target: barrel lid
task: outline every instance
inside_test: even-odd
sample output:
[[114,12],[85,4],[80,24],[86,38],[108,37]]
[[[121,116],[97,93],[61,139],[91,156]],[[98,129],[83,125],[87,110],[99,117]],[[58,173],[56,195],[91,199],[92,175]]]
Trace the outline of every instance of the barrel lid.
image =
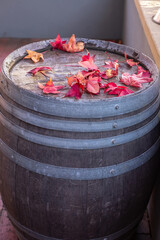
[[[104,65],[104,62],[108,60],[108,56],[105,51],[107,51],[112,59],[117,59],[121,62],[119,70],[121,72],[128,72],[131,74],[136,73],[137,69],[136,66],[130,67],[125,63],[124,52],[126,53],[128,57],[137,61],[152,74],[153,82],[143,84],[143,88],[139,90],[133,87],[128,87],[134,91],[134,93],[118,98],[113,95],[107,95],[102,88],[100,94],[94,96],[87,93],[83,94],[81,99],[77,100],[73,98],[64,97],[65,94],[69,89],[66,77],[79,71],[84,69],[78,66],[78,63],[87,52],[85,51],[78,53],[69,53],[57,50],[44,52],[44,62],[39,62],[35,64],[30,60],[23,60],[26,50],[35,50],[45,48],[52,40],[42,41],[26,45],[12,52],[4,61],[2,71],[3,84],[1,85],[1,89],[11,98],[18,103],[22,104],[24,106],[37,111],[53,114],[63,115],[60,111],[56,112],[54,107],[49,107],[50,104],[60,104],[63,112],[64,103],[66,105],[72,104],[73,105],[67,116],[76,115],[70,112],[74,110],[77,112],[76,108],[79,107],[84,110],[84,104],[86,106],[95,105],[95,111],[93,115],[96,118],[96,108],[98,107],[103,108],[103,104],[109,103],[115,110],[115,105],[121,106],[119,105],[126,103],[136,101],[137,103],[137,107],[147,105],[157,96],[159,91],[158,74],[158,69],[152,60],[145,55],[127,46],[105,41],[80,38],[76,41],[83,41],[87,50],[89,51],[91,56],[95,54],[95,63],[98,67]],[[63,85],[67,86],[58,95],[48,94],[44,94],[38,86],[38,82],[46,84],[46,78],[40,74],[33,76],[26,74],[35,67],[39,67],[41,66],[47,66],[52,68],[53,72],[46,74],[52,78],[55,85]],[[108,81],[118,83],[118,85],[122,85],[118,80],[116,76]],[[123,107],[123,112],[129,112],[129,103],[127,108]],[[85,116],[90,114],[86,108]],[[141,105],[138,101],[144,102]],[[46,105],[48,110],[44,110]],[[99,114],[103,116],[107,114]]]

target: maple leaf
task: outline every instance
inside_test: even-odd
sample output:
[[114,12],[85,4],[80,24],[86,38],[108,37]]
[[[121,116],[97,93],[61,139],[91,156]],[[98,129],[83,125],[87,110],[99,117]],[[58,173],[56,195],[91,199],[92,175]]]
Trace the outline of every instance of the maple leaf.
[[89,76],[89,78],[87,82],[87,88],[86,88],[88,92],[94,94],[98,94],[100,90],[100,88],[99,84],[101,80],[101,78],[99,77],[95,77]]
[[109,69],[108,69],[105,71],[100,73],[100,76],[105,79],[109,79],[118,75],[118,74],[117,70]]
[[76,52],[80,52],[84,50],[84,43],[82,42],[76,42],[76,39],[74,33],[69,40],[68,43],[64,44],[62,44],[63,48],[64,51],[73,53]]
[[75,97],[76,99],[80,99],[82,95],[83,92],[82,91],[78,83],[77,83],[73,85],[72,85],[68,92],[66,93],[65,97]]
[[44,85],[40,83],[38,83],[39,88],[43,90],[43,93],[49,94],[47,93],[57,94],[61,92],[59,91],[57,91],[64,88],[65,86],[60,85],[56,86],[54,85],[52,79],[50,78],[48,82]]
[[104,87],[108,88],[106,89],[105,89],[104,93],[108,92],[117,88],[117,86],[114,82],[110,82],[110,83],[104,85]]
[[63,44],[67,43],[65,42],[67,41],[61,41],[61,38],[59,34],[58,34],[56,38],[56,41],[52,42],[50,42],[50,44],[52,47],[52,49],[56,49],[63,50]]
[[38,67],[33,69],[28,72],[28,74],[32,74],[32,76],[36,76],[34,75],[38,72],[43,73],[41,72],[51,71],[53,70],[49,67],[46,67],[42,66],[43,67]]
[[151,77],[151,73],[147,70],[143,69],[143,67],[142,67],[138,65],[137,64],[137,68],[138,70],[137,75],[141,74],[141,77],[149,77],[150,78]]
[[119,59],[115,59],[117,60],[107,61],[104,63],[106,64],[100,67],[108,68],[111,69],[109,68],[113,68],[117,69],[119,67],[118,60]]
[[123,96],[126,95],[133,93],[135,93],[127,87],[123,86],[118,86],[113,82],[109,83],[106,85],[107,89],[103,92],[108,92],[109,95],[117,95],[117,97]]
[[143,77],[142,74],[144,73],[134,74],[130,75],[129,73],[123,73],[121,78],[120,81],[121,82],[126,85],[130,85],[130,86],[142,88],[142,83],[147,83],[153,81],[153,79],[149,77]]
[[140,62],[136,62],[132,59],[127,59],[127,55],[124,51],[125,57],[125,59],[128,65],[132,67],[132,66],[140,64],[138,63]]
[[78,73],[74,75],[72,75],[68,77],[67,76],[68,81],[68,85],[71,86],[77,83],[78,83],[82,90],[84,90],[84,89],[86,85],[86,81],[87,81],[84,76],[79,70]]
[[38,53],[34,51],[28,50],[26,50],[28,54],[28,55],[23,58],[26,59],[30,59],[35,63],[39,62],[41,58],[42,61],[44,61],[44,58],[42,53]]
[[89,70],[98,70],[98,67],[95,65],[94,60],[95,56],[94,54],[91,58],[89,51],[87,55],[83,55],[82,57],[82,61],[79,62],[80,66],[81,66],[88,69]]
[[53,49],[57,49],[68,52],[72,53],[76,52],[80,52],[84,50],[84,43],[82,42],[76,42],[76,39],[74,33],[71,37],[68,42],[67,44],[66,41],[61,41],[61,38],[59,34],[58,35],[56,38],[56,41],[52,42],[50,42],[50,46],[51,45]]

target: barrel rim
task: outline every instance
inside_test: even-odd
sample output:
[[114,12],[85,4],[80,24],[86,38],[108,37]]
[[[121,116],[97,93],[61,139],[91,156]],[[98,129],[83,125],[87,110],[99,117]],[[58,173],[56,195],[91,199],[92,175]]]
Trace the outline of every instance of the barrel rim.
[[[144,65],[152,74],[154,81],[148,84],[145,89],[141,89],[131,94],[126,95],[124,96],[120,96],[119,99],[128,98],[132,95],[134,96],[146,90],[151,86],[158,80],[159,80],[159,72],[157,67],[153,60],[149,57],[143,53],[142,53],[138,50],[131,47],[125,45],[103,40],[93,39],[81,38],[77,38],[76,37],[77,41],[82,41],[86,44],[92,44],[98,48],[107,48],[108,51],[112,53],[117,53],[121,55],[125,53],[126,51],[127,56],[132,57],[132,58],[140,61],[142,65]],[[9,73],[11,69],[17,62],[23,58],[23,56],[28,48],[31,50],[35,50],[35,48],[44,47],[48,46],[49,43],[55,40],[56,39],[47,39],[49,40],[44,40],[36,42],[30,43],[19,48],[10,53],[4,60],[3,62],[1,71],[3,75],[7,78],[13,86],[17,87],[17,86],[12,80]],[[29,90],[19,87],[21,91],[32,96],[41,97],[45,98],[52,101],[52,100],[56,100],[64,102],[68,101],[73,103],[92,102],[107,101],[107,102],[118,98],[115,96],[111,97],[113,98],[97,99],[81,99],[77,100],[73,98],[61,98],[57,96],[53,98],[51,95],[44,95],[42,96],[32,92]],[[14,56],[15,53],[20,53],[20,55],[16,57],[19,58],[14,60],[12,59],[16,56]],[[69,40],[69,38],[62,38],[62,42],[64,40]],[[147,60],[147,65],[145,61],[145,60]],[[131,55],[136,55],[136,57]],[[11,67],[8,66],[11,64]]]
[[[121,97],[103,98],[95,99],[94,97],[91,99],[81,99],[77,100],[72,98],[56,97],[51,96],[42,94],[38,94],[22,88],[21,88],[13,83],[9,75],[9,70],[13,65],[15,61],[22,59],[22,52],[25,53],[27,48],[34,50],[38,48],[46,47],[52,40],[48,40],[31,43],[20,48],[14,51],[4,60],[2,69],[0,85],[5,85],[1,89],[3,97],[3,93],[15,102],[25,107],[34,111],[55,116],[76,118],[102,118],[110,116],[116,116],[121,115],[135,111],[140,109],[148,105],[158,97],[159,93],[159,73],[157,67],[152,59],[132,48],[127,46],[110,42],[100,40],[79,38],[78,37],[77,41],[83,41],[87,44],[92,44],[92,46],[106,50],[113,50],[109,52],[113,52],[124,55],[124,50],[128,56],[132,57],[143,64],[152,74],[154,81],[149,84],[145,89],[142,89],[132,94],[126,95]],[[17,54],[17,58],[15,58],[15,53]],[[132,56],[136,54],[136,57]]]

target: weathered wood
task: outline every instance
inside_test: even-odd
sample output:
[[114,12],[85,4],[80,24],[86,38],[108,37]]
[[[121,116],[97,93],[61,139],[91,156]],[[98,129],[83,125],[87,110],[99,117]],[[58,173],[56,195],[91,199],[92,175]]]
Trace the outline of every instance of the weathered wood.
[[160,9],[160,2],[155,0],[135,0],[135,2],[143,28],[147,39],[152,52],[153,56],[158,67],[160,72],[160,44],[159,46],[160,32],[159,25],[153,22],[152,19],[152,18],[156,13],[158,9],[159,7]]
[[[99,41],[83,40],[90,44],[103,48],[114,53],[110,54],[121,59],[124,51],[131,57],[135,58],[151,72],[154,80],[151,84],[146,84],[143,89],[131,95],[118,98],[114,97],[109,98],[102,93],[94,98],[86,93],[80,101],[59,96],[47,96],[42,94],[41,90],[36,87],[39,76],[34,78],[25,76],[25,72],[36,66],[29,61],[16,62],[24,53],[27,46],[11,54],[4,62],[1,80],[1,111],[0,144],[1,154],[0,163],[1,191],[3,199],[11,220],[17,231],[19,238],[23,240],[43,239],[48,240],[60,239],[73,240],[95,239],[99,240],[106,239],[127,239],[132,233],[142,217],[148,202],[156,176],[159,164],[157,154],[159,146],[159,129],[157,113],[159,108],[159,93],[158,72],[153,62],[146,57],[125,46]],[[80,58],[79,54],[66,55],[66,53],[56,51],[45,53],[46,64],[58,64],[55,69],[56,81],[65,83],[65,76],[73,67],[66,70],[65,65],[74,63]],[[104,53],[97,51],[98,66],[104,62]],[[45,46],[49,42],[43,42],[28,45],[33,49]]]

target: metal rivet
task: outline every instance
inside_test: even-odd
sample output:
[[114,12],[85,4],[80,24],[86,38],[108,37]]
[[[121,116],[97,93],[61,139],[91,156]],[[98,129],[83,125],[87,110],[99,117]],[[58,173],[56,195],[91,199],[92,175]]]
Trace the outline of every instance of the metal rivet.
[[113,145],[115,143],[115,139],[113,139],[111,141]]
[[117,123],[115,121],[113,124],[113,128],[117,128]]
[[115,109],[119,109],[119,105],[117,103],[115,106]]
[[112,174],[114,174],[115,170],[113,169],[111,169],[110,172]]

